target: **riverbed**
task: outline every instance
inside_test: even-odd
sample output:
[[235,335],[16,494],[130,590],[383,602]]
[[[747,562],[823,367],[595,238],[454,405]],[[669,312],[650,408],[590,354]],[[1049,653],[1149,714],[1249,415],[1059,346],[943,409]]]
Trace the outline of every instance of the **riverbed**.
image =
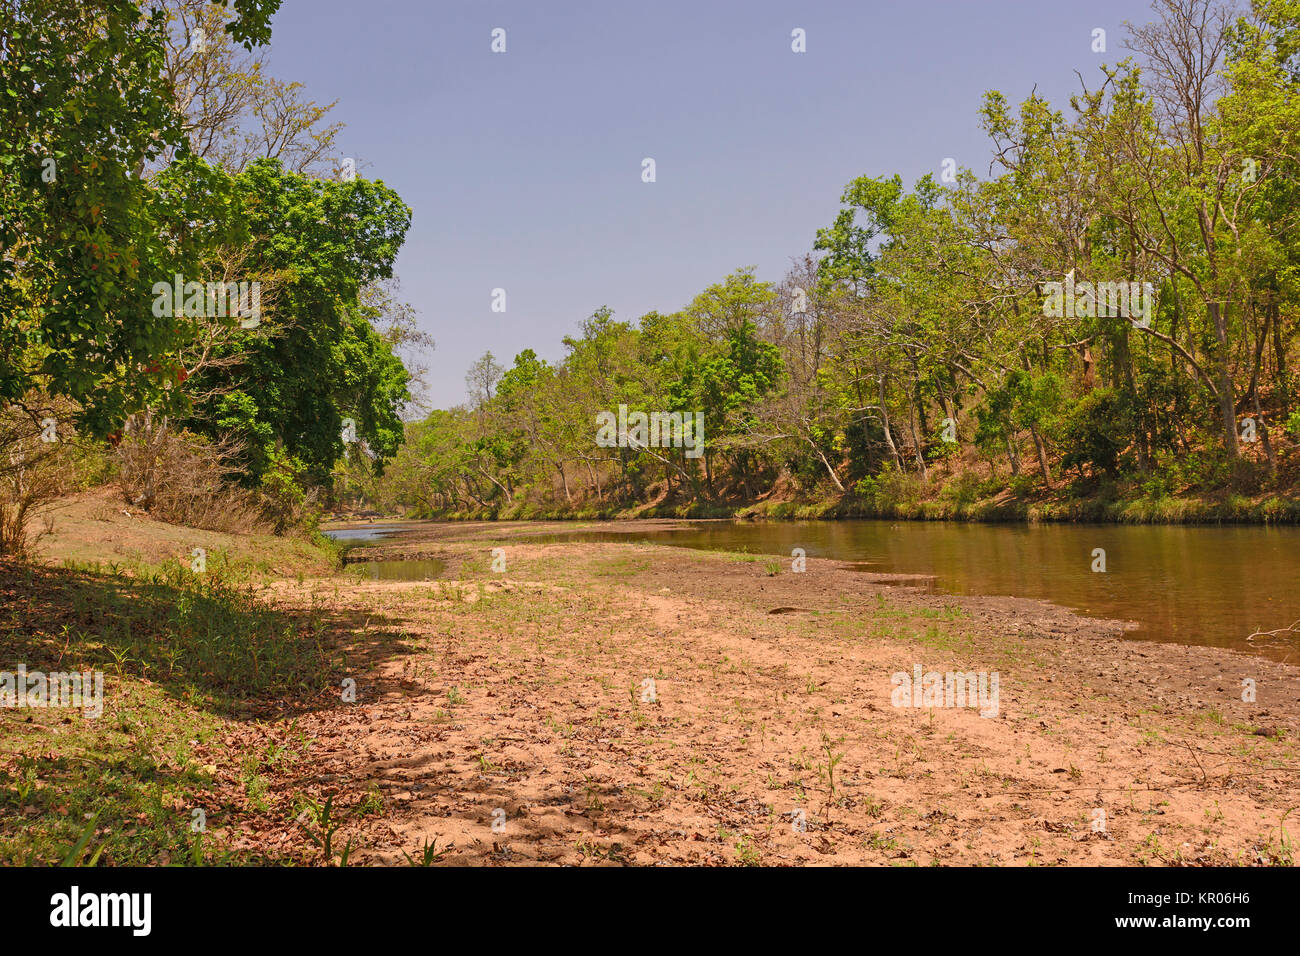
[[[865,573],[908,576],[897,583],[945,594],[1006,596],[1046,600],[1089,616],[1130,621],[1129,637],[1182,644],[1223,647],[1263,654],[1277,660],[1300,659],[1300,631],[1286,630],[1300,618],[1300,528],[1245,526],[1013,525],[859,520],[755,523],[716,521],[601,522],[556,534],[550,524],[540,538],[555,541],[631,541],[771,556],[783,572],[793,572],[798,555],[850,562]],[[416,521],[393,525],[380,523],[329,532],[397,544],[417,540],[440,523]],[[527,525],[504,522],[496,528],[527,535]]]

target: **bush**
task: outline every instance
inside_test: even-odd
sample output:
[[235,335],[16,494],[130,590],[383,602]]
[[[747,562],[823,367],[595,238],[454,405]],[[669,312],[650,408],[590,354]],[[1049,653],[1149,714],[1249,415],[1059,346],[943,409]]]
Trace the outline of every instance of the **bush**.
[[1038,476],[1031,473],[1023,472],[1012,477],[1008,483],[1008,487],[1014,496],[1021,498],[1026,497],[1031,494],[1038,482]]
[[1139,488],[1143,497],[1152,500],[1162,500],[1172,496],[1173,488],[1173,476],[1158,470],[1140,484]]
[[230,532],[266,530],[257,496],[233,484],[241,472],[238,462],[242,449],[234,443],[214,443],[185,431],[172,431],[166,418],[147,412],[130,416],[116,449],[122,493],[129,505],[146,510],[153,516],[171,523],[201,529]]
[[319,523],[321,515],[317,490],[306,490],[307,466],[295,457],[277,451],[262,476],[260,505],[263,516],[272,526],[275,533],[281,534],[296,527],[312,532]]
[[1300,441],[1300,410],[1296,410],[1290,414],[1284,426],[1287,433],[1295,440]]
[[904,505],[914,506],[919,503],[922,491],[921,481],[914,476],[902,472],[894,464],[888,464],[878,475],[862,479],[854,484],[854,490],[879,511],[889,511]]
[[965,509],[979,500],[982,479],[972,471],[967,471],[958,474],[946,483],[940,494],[940,499],[949,503],[957,509]]
[[1113,480],[1119,477],[1121,455],[1131,442],[1134,433],[1127,405],[1114,389],[1094,389],[1085,395],[1062,417],[1062,465],[1066,468],[1077,468],[1087,465],[1096,473],[1101,472]]
[[56,430],[58,441],[43,441],[41,422],[47,417],[59,422],[70,420],[70,414],[31,415],[11,406],[0,410],[0,555],[26,556],[37,539],[29,535],[29,520],[65,493],[73,482],[73,473],[66,443],[70,434]]

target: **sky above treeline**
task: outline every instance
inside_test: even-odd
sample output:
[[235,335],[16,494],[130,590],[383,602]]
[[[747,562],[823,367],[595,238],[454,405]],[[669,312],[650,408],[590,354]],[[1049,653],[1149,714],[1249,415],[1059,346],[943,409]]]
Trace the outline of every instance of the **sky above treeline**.
[[[900,174],[909,186],[950,157],[985,177],[992,155],[977,113],[985,91],[998,88],[1016,105],[1035,88],[1064,110],[1080,79],[1098,86],[1101,66],[1126,57],[1124,21],[1140,24],[1151,18],[1146,0],[873,0],[722,0],[451,2],[432,0],[287,0],[274,20],[271,65],[277,77],[304,82],[309,98],[338,102],[332,118],[346,123],[339,145],[363,176],[387,182],[415,211],[397,267],[402,297],[418,309],[420,326],[434,338],[426,397],[437,408],[465,401],[465,371],[487,349],[505,366],[525,347],[552,361],[564,357],[561,340],[601,305],[630,321],[651,310],[674,311],[739,267],[756,266],[758,277],[776,282],[834,218],[843,186],[856,176]],[[505,53],[493,53],[493,30],[505,30]],[[1106,53],[1092,52],[1097,28],[1106,30]],[[655,183],[642,182],[645,158],[655,160]],[[804,30],[806,53],[791,50],[795,29]],[[495,289],[505,289],[505,313],[492,311]]]

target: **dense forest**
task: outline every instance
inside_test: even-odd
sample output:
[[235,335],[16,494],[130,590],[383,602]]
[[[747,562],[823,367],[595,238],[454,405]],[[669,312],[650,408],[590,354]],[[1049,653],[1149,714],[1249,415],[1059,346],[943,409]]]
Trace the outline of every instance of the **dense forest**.
[[419,351],[432,347],[392,273],[413,213],[395,192],[340,155],[331,108],[269,73],[264,49],[277,0],[171,0],[156,6],[124,0],[0,2],[0,165],[0,551],[21,552],[40,507],[79,487],[116,480],[125,506],[193,527],[308,528],[327,508],[442,515],[736,514],[1297,519],[1294,491],[1300,478],[1300,404],[1296,400],[1300,160],[1300,2],[1256,0],[1246,9],[1212,0],[1156,0],[1152,22],[1130,29],[1124,59],[1086,80],[1067,105],[986,94],[981,116],[993,159],[984,175],[947,161],[909,188],[899,176],[864,175],[845,186],[839,211],[778,280],[741,267],[675,310],[627,320],[597,307],[551,362],[527,348],[510,359],[487,353],[468,371],[466,404],[425,414],[419,403]]
[[[1035,94],[1016,107],[996,91],[986,94],[981,116],[994,156],[988,177],[947,164],[909,189],[898,176],[862,176],[844,187],[841,211],[779,282],[740,268],[675,312],[622,321],[601,307],[564,341],[564,358],[549,364],[528,348],[507,362],[485,354],[467,375],[469,402],[407,426],[406,443],[383,476],[356,459],[345,486],[356,499],[426,514],[726,513],[748,505],[776,513],[793,502],[834,502],[840,513],[965,513],[977,502],[1142,500],[1167,516],[1176,499],[1213,498],[1260,517],[1291,515],[1300,429],[1296,366],[1300,96],[1300,3],[1257,0],[1247,15],[1215,3],[1159,1],[1153,22],[1130,30],[1125,58],[1058,108]],[[628,431],[618,443],[597,443],[598,417],[620,409],[703,416],[703,455]]]
[[412,213],[391,188],[357,175],[354,162],[339,156],[330,108],[305,98],[301,85],[270,76],[263,47],[279,0],[176,0],[146,6],[127,0],[30,0],[0,4],[0,168],[0,553],[23,551],[34,511],[71,489],[108,479],[120,480],[125,506],[190,526],[296,528],[312,518],[351,439],[378,465],[403,441],[402,412],[412,374],[396,353],[421,340],[409,308],[396,300],[392,266]]

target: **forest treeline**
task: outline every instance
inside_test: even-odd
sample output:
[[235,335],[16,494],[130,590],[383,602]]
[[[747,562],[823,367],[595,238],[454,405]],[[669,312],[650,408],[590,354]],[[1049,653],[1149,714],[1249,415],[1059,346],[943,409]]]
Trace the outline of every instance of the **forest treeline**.
[[0,3],[0,520],[0,555],[26,550],[34,511],[72,489],[107,480],[120,482],[124,511],[147,511],[176,524],[234,530],[300,527],[326,498],[349,445],[377,467],[397,450],[413,373],[399,353],[428,342],[415,328],[411,308],[399,302],[391,268],[411,221],[411,211],[391,188],[356,174],[356,160],[340,156],[331,108],[306,98],[301,85],[271,76],[264,51],[279,0],[28,0]]
[[[1300,0],[1254,0],[1244,9],[1215,0],[1156,0],[1152,22],[1130,30],[1128,55],[1060,107],[1034,95],[1017,106],[990,92],[981,111],[994,162],[984,176],[951,164],[908,188],[898,176],[863,176],[844,188],[841,210],[779,280],[739,268],[677,310],[626,320],[601,307],[565,340],[562,360],[485,355],[468,373],[468,403],[412,420],[420,349],[430,347],[392,274],[413,213],[395,192],[341,154],[332,108],[269,72],[265,49],[278,0],[31,0],[0,4],[0,553],[22,552],[37,509],[78,486],[116,481],[124,507],[197,528],[309,527],[321,509],[340,504],[430,514],[722,513],[809,505],[842,513],[964,513],[983,503],[1225,500],[1266,517],[1295,517],[1300,441],[1296,372]],[[617,416],[622,431],[610,442],[602,424]]]
[[[1156,0],[1152,22],[1129,30],[1125,58],[1059,108],[1035,94],[1015,107],[996,91],[986,95],[980,115],[995,157],[986,177],[952,166],[907,188],[898,176],[863,176],[846,185],[839,213],[780,281],[761,281],[750,268],[733,272],[675,312],[622,321],[600,308],[564,344],[563,360],[546,363],[530,348],[503,363],[489,352],[469,371],[469,402],[406,425],[406,442],[382,475],[355,465],[346,479],[349,492],[382,508],[406,507],[422,514],[584,514],[651,506],[663,513],[703,514],[756,502],[836,500],[862,513],[890,511],[931,497],[959,507],[984,499],[1166,499],[1202,495],[1248,498],[1294,517],[1300,421],[1295,392],[1299,246],[1295,227],[1300,186],[1300,2],[1257,0],[1246,10],[1208,0]],[[597,442],[599,416],[624,407],[645,412],[703,413],[705,446],[700,457],[637,434],[615,444]]]

